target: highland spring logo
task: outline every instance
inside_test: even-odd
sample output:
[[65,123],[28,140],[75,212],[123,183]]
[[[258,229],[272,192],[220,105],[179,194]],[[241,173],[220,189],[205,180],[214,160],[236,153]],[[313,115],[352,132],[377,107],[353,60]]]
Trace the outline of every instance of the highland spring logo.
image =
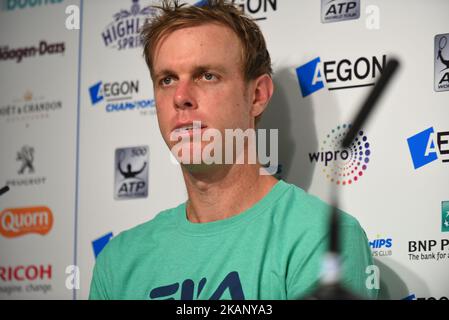
[[138,0],[132,0],[132,4],[130,10],[122,9],[113,15],[114,20],[109,24],[105,28],[101,35],[105,46],[120,50],[127,49],[137,48],[141,46],[140,29],[151,17],[155,15],[156,10],[150,6],[141,7]]
[[309,159],[311,163],[315,162],[324,164],[323,173],[330,182],[340,185],[349,185],[358,181],[363,175],[369,163],[371,154],[371,147],[367,137],[363,131],[360,131],[349,148],[341,150],[341,142],[346,135],[351,126],[350,124],[342,124],[331,130],[322,141],[321,147],[319,152],[309,153]]

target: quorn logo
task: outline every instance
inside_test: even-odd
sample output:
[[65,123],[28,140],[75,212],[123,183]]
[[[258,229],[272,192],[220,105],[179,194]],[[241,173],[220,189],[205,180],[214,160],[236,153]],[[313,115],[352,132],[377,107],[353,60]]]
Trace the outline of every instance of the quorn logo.
[[53,225],[53,216],[51,210],[47,207],[41,206],[39,207],[32,207],[8,209],[3,210],[0,214],[0,234],[8,238],[18,237],[30,233],[35,233],[43,235],[47,234],[51,229]]

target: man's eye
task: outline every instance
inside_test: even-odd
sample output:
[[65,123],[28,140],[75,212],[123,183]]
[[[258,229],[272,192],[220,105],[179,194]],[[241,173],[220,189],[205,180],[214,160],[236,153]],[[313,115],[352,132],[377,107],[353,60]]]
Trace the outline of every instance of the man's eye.
[[166,77],[162,79],[161,82],[162,85],[170,85],[172,81],[172,77]]
[[203,78],[208,81],[215,80],[216,78],[216,76],[211,73],[206,72],[206,73],[203,74]]

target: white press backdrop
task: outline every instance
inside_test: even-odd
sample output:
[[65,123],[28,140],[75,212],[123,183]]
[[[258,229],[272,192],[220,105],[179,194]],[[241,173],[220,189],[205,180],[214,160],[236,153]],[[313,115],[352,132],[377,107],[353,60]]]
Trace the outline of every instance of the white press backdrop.
[[[152,218],[163,209],[175,206],[187,198],[179,168],[170,161],[168,150],[161,139],[154,110],[152,85],[140,46],[136,43],[137,29],[152,12],[145,8],[157,0],[60,0],[48,1],[3,0],[0,13],[0,184],[9,184],[12,190],[0,197],[0,299],[86,299],[88,295],[96,251],[101,248],[101,238],[108,234],[112,236]],[[437,71],[444,68],[437,56],[439,42],[435,45],[435,36],[449,33],[449,2],[445,0],[384,1],[380,0],[338,1],[345,10],[349,3],[358,3],[361,15],[356,19],[323,23],[320,16],[330,8],[327,0],[236,0],[258,22],[265,36],[273,62],[276,91],[260,127],[279,129],[279,176],[328,201],[330,188],[336,185],[341,196],[341,208],[358,218],[367,233],[381,276],[381,297],[388,299],[449,298],[449,228],[444,227],[445,215],[449,208],[449,163],[445,161],[449,127],[449,91],[434,91],[436,68],[438,82],[444,74]],[[375,60],[382,62],[383,56],[399,58],[402,66],[370,121],[363,129],[369,146],[363,149],[366,168],[346,178],[347,183],[338,185],[327,177],[334,162],[312,161],[313,154],[327,151],[325,141],[330,141],[338,127],[349,124],[375,79],[372,74]],[[147,161],[147,170],[142,178],[148,190],[147,197],[116,199],[116,188],[124,185],[116,181],[116,149],[147,145],[148,151],[139,166]],[[434,151],[437,159],[415,170],[407,139],[431,127],[434,131]],[[317,58],[321,61],[319,77],[324,83],[323,88],[303,97],[296,69]],[[66,8],[71,5],[79,8],[81,29],[68,30]],[[126,94],[112,92],[112,83],[133,83],[135,90]],[[46,46],[45,54],[23,49],[20,63],[17,49],[39,46],[41,41],[60,45]],[[75,288],[66,267],[72,265],[79,266],[79,289]],[[111,104],[117,105],[124,102],[137,108],[111,111]],[[40,215],[40,206],[48,207],[54,223],[49,223],[49,215]],[[444,59],[449,59],[449,45],[442,50]],[[102,96],[93,92],[96,85],[102,88]],[[125,30],[119,26],[120,21],[128,21]],[[369,68],[368,76],[357,78]],[[300,77],[308,77],[300,69]],[[440,146],[436,140],[440,132]]]

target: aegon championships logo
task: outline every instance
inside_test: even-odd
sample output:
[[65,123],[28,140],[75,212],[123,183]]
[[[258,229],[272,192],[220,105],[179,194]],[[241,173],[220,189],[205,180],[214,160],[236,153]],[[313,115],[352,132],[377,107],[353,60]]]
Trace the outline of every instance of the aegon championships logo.
[[439,159],[440,158],[443,163],[449,163],[449,131],[445,131],[435,132],[434,127],[430,127],[408,138],[407,141],[410,153],[412,158],[414,169],[418,169],[426,165]]
[[351,124],[342,124],[331,130],[322,141],[319,152],[309,153],[309,161],[312,163],[321,163],[323,167],[322,170],[323,173],[329,181],[338,185],[350,185],[358,181],[364,174],[368,167],[372,152],[372,148],[365,133],[360,131],[349,148],[342,150],[340,146],[343,139],[351,127]]
[[156,113],[154,99],[138,99],[137,96],[139,92],[139,80],[126,80],[119,82],[120,81],[106,82],[100,81],[96,83],[89,88],[89,93],[92,105],[94,106],[101,102],[106,101],[105,110],[107,112],[127,111],[134,110],[148,111],[152,114]]

